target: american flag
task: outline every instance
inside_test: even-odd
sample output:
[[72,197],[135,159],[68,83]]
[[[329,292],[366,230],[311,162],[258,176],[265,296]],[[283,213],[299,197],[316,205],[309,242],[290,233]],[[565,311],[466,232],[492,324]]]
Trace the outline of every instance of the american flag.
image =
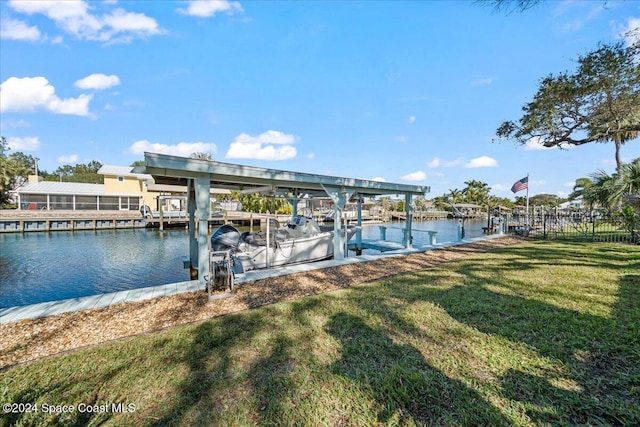
[[511,188],[512,193],[516,193],[520,191],[528,188],[528,176],[527,176],[515,182]]

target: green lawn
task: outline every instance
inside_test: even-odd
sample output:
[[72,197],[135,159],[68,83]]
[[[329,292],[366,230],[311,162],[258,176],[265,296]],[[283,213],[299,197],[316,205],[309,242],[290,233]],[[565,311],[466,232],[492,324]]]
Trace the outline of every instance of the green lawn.
[[[0,415],[1,425],[377,425],[638,425],[640,421],[640,246],[537,241],[480,254],[440,266],[347,289],[114,342],[0,372],[0,401],[38,404],[38,413]],[[95,412],[78,411],[79,405],[133,404],[134,412]],[[47,405],[75,405],[74,413],[42,414]]]

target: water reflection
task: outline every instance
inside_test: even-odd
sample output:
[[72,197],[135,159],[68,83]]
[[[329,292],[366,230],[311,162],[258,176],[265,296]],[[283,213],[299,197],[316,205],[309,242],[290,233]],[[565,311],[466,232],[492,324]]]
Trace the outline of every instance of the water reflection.
[[[0,233],[0,308],[10,307],[144,287],[189,280],[189,272],[182,267],[182,256],[189,254],[187,230],[168,230],[163,232],[146,229],[64,232]],[[413,229],[438,231],[437,242],[448,242],[457,240],[458,221],[454,220],[414,222]],[[404,222],[384,224],[388,227],[386,234],[388,240],[402,242]],[[467,238],[481,236],[485,220],[467,220],[465,229]],[[363,227],[363,238],[379,238],[379,230],[377,225]],[[413,235],[415,245],[428,243],[428,234],[415,231]]]

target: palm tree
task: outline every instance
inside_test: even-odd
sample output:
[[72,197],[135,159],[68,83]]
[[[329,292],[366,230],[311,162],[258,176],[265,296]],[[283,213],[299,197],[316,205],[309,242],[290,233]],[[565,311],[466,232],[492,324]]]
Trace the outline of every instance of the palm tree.
[[568,197],[569,200],[574,200],[580,198],[588,205],[590,210],[593,206],[593,201],[590,196],[590,192],[594,185],[593,181],[587,177],[577,178],[574,184],[573,190]]
[[454,203],[453,204],[462,202],[464,200],[464,196],[463,192],[457,189],[452,189],[454,190],[449,190],[450,203]]
[[593,186],[585,193],[585,197],[589,202],[598,204],[610,213],[613,213],[616,209],[620,207],[620,202],[624,189],[621,180],[619,180],[616,173],[609,175],[604,170],[600,170],[590,176],[593,178]]

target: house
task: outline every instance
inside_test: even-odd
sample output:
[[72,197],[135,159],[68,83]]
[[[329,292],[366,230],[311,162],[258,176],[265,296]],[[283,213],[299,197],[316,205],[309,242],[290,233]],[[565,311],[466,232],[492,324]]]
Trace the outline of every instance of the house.
[[43,181],[41,176],[30,175],[26,183],[13,192],[19,209],[40,210],[64,210],[139,211],[141,204],[155,206],[158,194],[148,190],[146,182],[153,179],[150,175],[131,173],[132,167],[103,165],[97,173],[104,175],[104,184]]

